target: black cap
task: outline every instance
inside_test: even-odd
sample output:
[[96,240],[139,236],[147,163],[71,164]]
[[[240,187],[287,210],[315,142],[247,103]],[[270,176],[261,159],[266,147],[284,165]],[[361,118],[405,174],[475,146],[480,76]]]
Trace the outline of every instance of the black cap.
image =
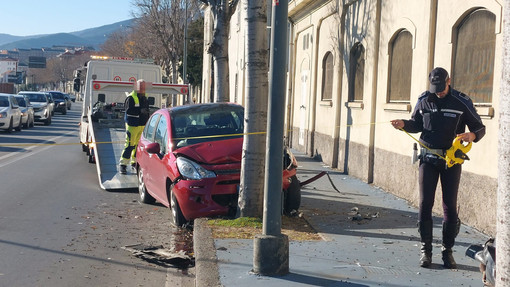
[[438,93],[444,91],[446,87],[446,82],[449,77],[448,72],[444,69],[440,67],[437,67],[432,70],[429,75],[429,79],[430,83],[429,92],[434,93]]

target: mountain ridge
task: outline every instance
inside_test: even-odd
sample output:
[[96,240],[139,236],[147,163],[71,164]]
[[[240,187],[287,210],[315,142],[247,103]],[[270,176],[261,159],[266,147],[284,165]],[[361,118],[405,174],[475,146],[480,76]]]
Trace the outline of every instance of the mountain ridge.
[[0,33],[0,49],[4,50],[25,49],[39,49],[44,47],[63,46],[85,46],[97,49],[105,42],[111,33],[124,29],[129,29],[135,19],[129,19],[111,24],[110,24],[68,33],[61,33],[45,34],[25,36],[18,36],[2,33]]

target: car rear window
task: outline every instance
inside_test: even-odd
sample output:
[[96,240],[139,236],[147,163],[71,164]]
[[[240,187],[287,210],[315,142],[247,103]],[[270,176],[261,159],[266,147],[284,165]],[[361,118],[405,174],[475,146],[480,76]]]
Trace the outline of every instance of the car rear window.
[[0,107],[7,107],[11,106],[9,104],[8,98],[3,96],[1,97],[0,98]]

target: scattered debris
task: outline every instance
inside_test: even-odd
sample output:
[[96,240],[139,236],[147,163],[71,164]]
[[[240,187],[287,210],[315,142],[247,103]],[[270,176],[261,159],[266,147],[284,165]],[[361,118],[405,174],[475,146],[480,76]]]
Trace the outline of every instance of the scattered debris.
[[351,212],[348,212],[349,217],[347,217],[353,221],[356,221],[371,220],[374,218],[378,218],[380,214],[378,213],[380,212],[371,213],[367,213],[364,215],[361,214],[358,207],[352,207],[350,211]]
[[186,255],[184,251],[174,252],[168,250],[163,248],[163,246],[148,246],[141,244],[135,244],[137,245],[124,246],[122,248],[133,253],[134,256],[142,259],[148,262],[167,268],[173,267],[175,268],[184,269],[189,267],[193,267],[195,263],[195,259],[187,255]]

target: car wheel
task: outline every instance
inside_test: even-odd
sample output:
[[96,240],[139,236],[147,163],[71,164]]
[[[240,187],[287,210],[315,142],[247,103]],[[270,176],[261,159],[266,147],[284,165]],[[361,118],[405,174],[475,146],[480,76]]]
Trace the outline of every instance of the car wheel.
[[34,123],[35,121],[33,117],[31,117],[31,119],[29,127],[32,128],[34,127]]
[[28,118],[26,123],[24,124],[23,125],[24,130],[25,129],[29,128],[29,120],[30,122],[29,118]]
[[88,158],[88,162],[91,163],[95,163],[95,160],[94,153],[93,149],[89,148]]
[[171,189],[170,192],[170,196],[169,205],[171,213],[171,220],[172,224],[178,227],[181,227],[187,223],[187,221],[184,217],[182,213],[181,209],[173,191]]
[[44,121],[44,125],[50,125],[51,123],[51,116],[49,117]]
[[65,108],[62,112],[63,115],[66,115],[67,114],[67,110]]
[[143,174],[143,170],[140,168],[139,168],[137,173],[138,179],[138,186],[140,202],[148,204],[151,204],[155,202],[155,200],[147,191],[144,181]]
[[22,126],[23,126],[21,117],[20,116],[19,122],[15,129],[16,131],[20,131],[22,130]]
[[291,182],[288,188],[284,193],[285,194],[284,199],[284,211],[287,215],[292,213],[292,211],[296,211],[299,209],[301,201],[301,188],[300,183],[296,176],[295,175],[291,177]]
[[11,133],[13,129],[13,118],[11,117],[8,128],[6,130],[7,133]]

